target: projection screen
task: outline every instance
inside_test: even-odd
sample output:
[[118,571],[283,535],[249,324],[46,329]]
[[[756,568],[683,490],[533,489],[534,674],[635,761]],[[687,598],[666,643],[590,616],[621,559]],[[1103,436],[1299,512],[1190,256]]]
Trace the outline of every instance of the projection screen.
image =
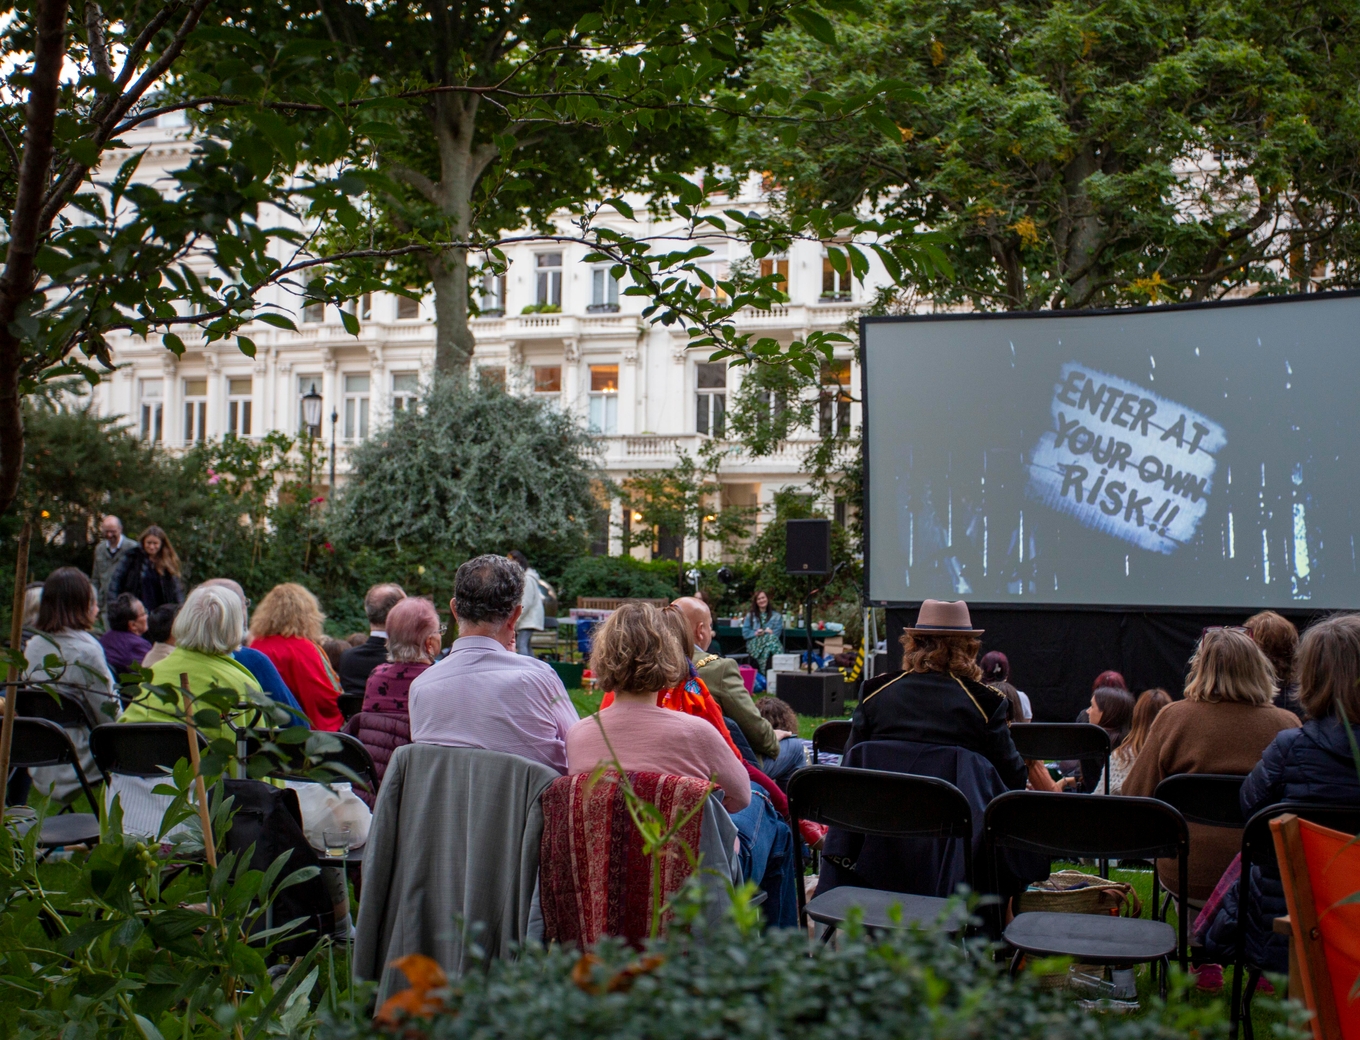
[[1336,294],[1269,301],[1084,314],[1055,312],[864,319],[861,326],[866,478],[866,566],[869,598],[875,603],[908,605],[929,597],[993,603],[1112,606],[1336,609],[1360,607],[1356,546],[1360,525],[1360,296]]

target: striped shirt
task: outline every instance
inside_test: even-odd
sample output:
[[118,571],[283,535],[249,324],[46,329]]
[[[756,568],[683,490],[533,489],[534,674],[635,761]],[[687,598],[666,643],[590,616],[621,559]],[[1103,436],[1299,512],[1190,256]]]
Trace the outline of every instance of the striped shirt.
[[542,763],[565,775],[567,769],[565,734],[580,719],[563,684],[551,666],[532,657],[518,655],[488,636],[465,636],[454,641],[448,655],[412,681],[409,694],[411,742],[507,752]]

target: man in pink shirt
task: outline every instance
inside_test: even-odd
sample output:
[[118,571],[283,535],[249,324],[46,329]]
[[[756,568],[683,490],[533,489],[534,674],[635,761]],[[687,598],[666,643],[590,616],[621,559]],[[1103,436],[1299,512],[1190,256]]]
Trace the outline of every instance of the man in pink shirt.
[[456,573],[454,596],[450,604],[460,633],[447,656],[417,677],[410,686],[409,709],[412,742],[507,752],[542,763],[564,774],[567,768],[566,733],[580,719],[562,682],[548,663],[514,653],[515,627],[522,609],[524,573],[512,560],[496,555],[483,555],[463,564]]

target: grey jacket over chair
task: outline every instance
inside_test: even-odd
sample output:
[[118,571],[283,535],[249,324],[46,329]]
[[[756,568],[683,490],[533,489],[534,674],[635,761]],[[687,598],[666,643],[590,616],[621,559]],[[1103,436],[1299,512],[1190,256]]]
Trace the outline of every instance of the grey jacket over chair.
[[406,979],[390,962],[415,952],[432,957],[453,977],[474,965],[473,942],[489,957],[505,957],[529,936],[530,914],[538,877],[542,817],[539,797],[559,774],[544,765],[508,753],[410,743],[394,751],[378,795],[363,865],[363,885],[354,946],[353,968],[356,979],[379,980],[378,1003],[406,987]]

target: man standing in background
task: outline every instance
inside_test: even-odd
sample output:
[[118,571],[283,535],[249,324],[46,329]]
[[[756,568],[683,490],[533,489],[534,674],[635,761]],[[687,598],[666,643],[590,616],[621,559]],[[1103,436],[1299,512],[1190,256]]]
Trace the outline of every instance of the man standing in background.
[[531,567],[525,554],[519,550],[513,550],[506,555],[521,567],[525,575],[524,591],[521,602],[523,609],[515,631],[515,649],[518,654],[525,656],[533,656],[531,643],[534,632],[544,630],[545,614],[544,600],[537,572]]
[[100,525],[101,540],[95,547],[91,573],[92,583],[95,589],[97,602],[102,613],[107,609],[106,592],[114,575],[118,570],[123,560],[137,545],[135,541],[124,536],[122,522],[118,517],[110,514],[102,518]]

